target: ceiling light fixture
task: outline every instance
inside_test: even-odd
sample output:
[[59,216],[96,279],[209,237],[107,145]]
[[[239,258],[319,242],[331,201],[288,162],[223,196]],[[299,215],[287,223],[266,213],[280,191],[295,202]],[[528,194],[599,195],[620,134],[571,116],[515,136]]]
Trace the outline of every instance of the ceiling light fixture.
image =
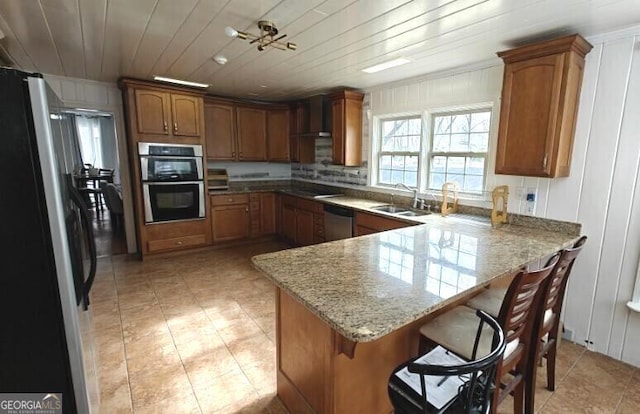
[[228,60],[225,56],[221,55],[215,55],[212,59],[217,63],[220,65],[225,65],[228,61]]
[[262,20],[257,23],[260,30],[260,35],[255,35],[250,33],[239,31],[229,26],[225,28],[225,34],[230,37],[237,38],[250,41],[249,44],[257,43],[257,47],[259,51],[263,51],[266,47],[270,46],[282,50],[296,50],[297,46],[295,43],[279,41],[288,35],[284,34],[277,37],[278,33],[278,30],[274,22]]
[[182,85],[200,88],[207,88],[211,85],[202,83],[188,81],[177,79],[159,76],[154,76],[154,80],[158,81],[165,82]]
[[406,58],[402,57],[396,59],[385,62],[369,67],[362,69],[363,72],[369,73],[373,73],[385,70],[391,68],[409,63],[412,61]]

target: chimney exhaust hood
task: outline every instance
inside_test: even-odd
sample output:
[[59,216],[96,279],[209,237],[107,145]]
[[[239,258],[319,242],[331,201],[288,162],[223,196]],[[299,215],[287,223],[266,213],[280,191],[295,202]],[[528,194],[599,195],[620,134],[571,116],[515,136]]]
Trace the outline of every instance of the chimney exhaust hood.
[[331,113],[332,115],[331,107],[331,103],[329,100],[327,95],[318,95],[308,98],[309,118],[309,125],[308,132],[301,134],[304,137],[330,137],[331,135],[332,124]]

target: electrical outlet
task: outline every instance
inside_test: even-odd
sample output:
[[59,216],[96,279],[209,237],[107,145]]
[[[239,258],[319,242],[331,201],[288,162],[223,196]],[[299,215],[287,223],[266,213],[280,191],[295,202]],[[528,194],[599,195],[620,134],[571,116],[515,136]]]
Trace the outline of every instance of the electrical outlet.
[[525,209],[527,214],[532,214],[534,213],[537,195],[537,189],[535,188],[527,188],[526,191],[525,199],[526,203]]

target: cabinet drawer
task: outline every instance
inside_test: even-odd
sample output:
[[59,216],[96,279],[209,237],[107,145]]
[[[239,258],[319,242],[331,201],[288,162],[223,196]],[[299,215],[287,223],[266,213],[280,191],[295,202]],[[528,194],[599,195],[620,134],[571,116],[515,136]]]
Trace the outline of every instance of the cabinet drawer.
[[213,206],[220,206],[240,204],[245,204],[249,202],[249,196],[246,194],[231,194],[229,195],[219,195],[211,196],[211,202]]
[[206,235],[192,235],[190,236],[186,236],[168,239],[160,240],[152,240],[148,241],[148,252],[154,252],[168,250],[172,250],[195,246],[202,245],[206,244]]
[[406,222],[387,218],[370,214],[362,213],[357,213],[355,218],[357,227],[358,226],[366,227],[370,229],[374,229],[378,231],[382,231],[400,228],[405,227],[412,225]]

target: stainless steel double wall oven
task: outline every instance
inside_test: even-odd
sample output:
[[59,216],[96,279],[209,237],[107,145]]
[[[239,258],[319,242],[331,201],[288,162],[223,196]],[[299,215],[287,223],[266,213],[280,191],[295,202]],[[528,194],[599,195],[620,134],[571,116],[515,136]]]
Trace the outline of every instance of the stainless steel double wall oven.
[[180,220],[201,219],[205,217],[205,205],[203,159],[202,145],[167,144],[140,142],[138,146],[143,193],[145,223],[163,222]]

